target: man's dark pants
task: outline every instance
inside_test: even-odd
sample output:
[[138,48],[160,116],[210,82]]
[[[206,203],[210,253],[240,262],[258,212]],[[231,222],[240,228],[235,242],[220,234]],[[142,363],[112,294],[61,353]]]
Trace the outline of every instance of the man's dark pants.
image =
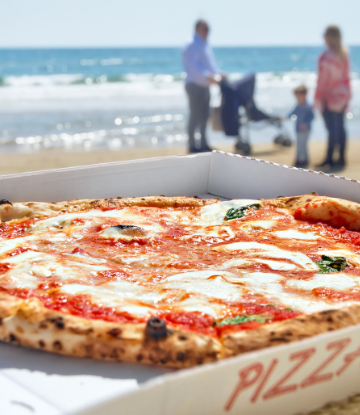
[[206,128],[209,115],[210,103],[210,92],[209,87],[204,87],[197,85],[193,83],[188,83],[185,87],[186,92],[188,96],[189,102],[190,111],[188,125],[188,130],[189,142],[188,140],[189,152],[197,149],[195,145],[195,130],[199,128],[201,139],[200,149],[207,149],[208,145],[206,139]]

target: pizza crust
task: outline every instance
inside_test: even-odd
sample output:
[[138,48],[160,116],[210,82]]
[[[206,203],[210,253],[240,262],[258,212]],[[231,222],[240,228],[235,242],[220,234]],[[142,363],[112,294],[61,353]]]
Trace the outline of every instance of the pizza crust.
[[290,197],[280,197],[276,199],[268,200],[262,200],[263,205],[273,206],[279,208],[287,209],[294,212],[295,218],[299,220],[303,220],[321,222],[327,223],[336,228],[343,226],[347,229],[353,231],[360,231],[360,205],[354,202],[342,199],[332,198],[324,196],[319,196],[315,193],[312,194]]
[[174,328],[169,326],[167,339],[153,340],[146,335],[145,324],[123,324],[106,322],[101,320],[91,320],[66,314],[45,308],[38,299],[29,299],[25,300],[0,292],[0,339],[13,344],[71,356],[156,365],[172,368],[183,368],[215,361],[248,352],[304,339],[323,333],[355,325],[360,323],[360,304],[340,309],[329,310],[269,324],[257,329],[240,331],[225,335],[219,340],[212,337]]
[[146,335],[145,324],[123,324],[107,322],[100,320],[91,320],[66,314],[45,308],[39,300],[34,298],[25,300],[0,292],[0,339],[14,344],[77,357],[85,357],[104,360],[122,361],[158,365],[176,368],[188,367],[218,360],[223,357],[223,349],[220,341],[211,337],[169,327],[168,334],[165,339],[153,340]]
[[320,334],[358,324],[360,323],[360,305],[354,305],[338,309],[331,309],[307,315],[304,314],[294,318],[265,325],[263,327],[253,330],[246,330],[233,333],[224,336],[222,340],[227,354],[235,355],[268,347],[275,346],[311,337]]
[[195,208],[216,203],[218,203],[220,199],[201,199],[189,197],[176,197],[154,196],[148,196],[140,198],[127,198],[99,199],[85,199],[68,201],[56,203],[38,202],[12,203],[4,203],[0,205],[0,220],[4,222],[13,220],[26,219],[37,217],[51,216],[57,213],[66,213],[81,212],[96,208],[121,207],[130,207],[134,206],[143,207],[164,207],[183,208],[181,207]]

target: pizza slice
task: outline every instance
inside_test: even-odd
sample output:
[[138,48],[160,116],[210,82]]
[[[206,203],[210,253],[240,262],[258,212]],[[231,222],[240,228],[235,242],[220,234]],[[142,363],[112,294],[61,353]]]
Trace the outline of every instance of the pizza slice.
[[313,194],[288,198],[281,197],[271,200],[206,200],[182,197],[151,197],[124,199],[82,200],[57,203],[12,203],[6,200],[0,200],[0,339],[19,345],[75,356],[163,365],[171,367],[185,367],[217,360],[245,352],[301,339],[360,322],[360,206],[353,202]]

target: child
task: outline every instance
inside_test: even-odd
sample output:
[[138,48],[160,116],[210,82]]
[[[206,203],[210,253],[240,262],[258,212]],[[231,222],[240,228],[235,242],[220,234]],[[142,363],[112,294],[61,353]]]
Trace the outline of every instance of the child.
[[307,88],[303,85],[299,85],[294,91],[294,93],[298,103],[293,111],[289,114],[289,118],[294,115],[296,116],[296,127],[297,149],[295,167],[307,168],[309,163],[308,153],[307,148],[307,143],[310,133],[311,127],[311,123],[314,117],[314,113],[312,107],[308,103],[306,98],[307,96]]

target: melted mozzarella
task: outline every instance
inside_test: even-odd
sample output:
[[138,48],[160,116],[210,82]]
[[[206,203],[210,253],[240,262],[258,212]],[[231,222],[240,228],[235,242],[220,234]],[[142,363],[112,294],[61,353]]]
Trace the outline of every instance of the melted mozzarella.
[[322,287],[340,291],[345,291],[352,288],[360,286],[360,277],[352,276],[348,274],[342,273],[335,273],[333,274],[316,274],[312,279],[306,280],[291,279],[286,282],[286,286],[290,288],[308,291],[318,288]]
[[192,227],[194,228],[188,227],[185,229],[190,232],[192,234],[183,236],[180,238],[185,240],[191,238],[195,235],[205,236],[210,237],[215,237],[225,239],[230,239],[236,236],[235,235],[234,231],[228,226],[212,226],[202,227],[198,226],[196,227]]
[[248,200],[236,199],[229,201],[225,201],[205,206],[200,209],[200,218],[196,219],[196,223],[205,226],[218,225],[228,221],[224,221],[224,218],[228,210],[232,208],[237,208],[260,202],[257,200]]
[[222,304],[218,303],[211,302],[206,299],[202,297],[191,297],[178,303],[176,307],[183,311],[192,312],[196,311],[204,313],[209,315],[215,318],[220,318],[226,314],[226,306]]
[[266,230],[270,229],[275,226],[275,225],[277,221],[273,220],[263,221],[264,220],[260,220],[256,221],[253,221],[245,222],[241,224],[241,231],[250,234],[257,231],[262,230]]
[[332,308],[339,308],[345,305],[341,301],[336,305],[327,303],[327,302],[315,297],[303,297],[295,293],[287,292],[285,291],[281,282],[287,280],[279,275],[275,274],[256,272],[258,273],[251,273],[239,279],[239,282],[245,283],[247,287],[252,293],[265,295],[267,299],[272,299],[275,303],[280,304],[305,313],[312,313],[325,310]]
[[89,225],[93,221],[97,222],[102,219],[111,218],[119,220],[124,224],[139,226],[147,230],[150,230],[156,232],[160,232],[163,230],[162,226],[142,216],[137,215],[128,208],[125,208],[120,210],[104,211],[94,209],[87,212],[83,212],[68,214],[64,214],[37,222],[32,228],[30,232],[35,232],[43,230],[61,230],[64,228],[70,227],[73,220],[78,219],[84,219],[90,221],[82,226],[76,225],[75,228],[83,228]]
[[[81,280],[85,282],[89,282],[89,277],[96,276],[97,272],[110,269],[108,267],[101,265],[93,265],[87,264],[82,261],[78,263],[76,260],[59,257],[39,252],[31,251],[27,251],[20,254],[1,261],[0,262],[12,265],[12,268],[7,272],[6,276],[9,276],[20,283],[26,279],[30,280],[34,283],[36,278],[42,278],[55,277],[61,280],[73,279],[77,280]],[[34,288],[33,284],[27,288]],[[6,288],[10,285],[3,284]]]
[[256,259],[252,258],[251,260],[249,259],[237,259],[226,261],[226,262],[222,264],[221,268],[227,269],[228,268],[245,266],[252,263],[262,263],[268,265],[271,269],[284,271],[296,269],[296,266],[285,262],[268,260],[259,258],[260,259]]
[[309,240],[315,240],[320,238],[321,237],[310,232],[300,232],[296,230],[286,230],[284,231],[280,231],[274,232],[275,235],[280,238],[290,239]]
[[165,279],[167,280],[161,285],[166,288],[181,290],[192,293],[195,293],[214,298],[232,301],[240,300],[242,292],[241,286],[238,286],[230,283],[226,280],[236,276],[228,272],[220,271],[194,271],[185,273],[173,275]]
[[21,247],[27,247],[31,245],[31,242],[35,239],[31,237],[21,237],[23,238],[9,239],[5,239],[5,238],[0,240],[0,255],[10,252],[14,251],[16,248]]
[[286,259],[291,261],[295,263],[308,270],[318,270],[316,264],[311,261],[306,255],[298,252],[287,251],[279,248],[272,245],[263,244],[256,242],[238,242],[231,244],[218,246],[213,250],[229,252],[238,251],[243,253],[242,256],[263,256],[271,258]]
[[124,300],[142,301],[152,305],[154,305],[161,301],[166,295],[165,293],[157,292],[156,290],[138,285],[127,281],[122,280],[96,286],[92,286],[77,284],[70,284],[62,286],[62,291],[71,294],[89,294],[99,302],[107,306],[114,307],[124,304]]

